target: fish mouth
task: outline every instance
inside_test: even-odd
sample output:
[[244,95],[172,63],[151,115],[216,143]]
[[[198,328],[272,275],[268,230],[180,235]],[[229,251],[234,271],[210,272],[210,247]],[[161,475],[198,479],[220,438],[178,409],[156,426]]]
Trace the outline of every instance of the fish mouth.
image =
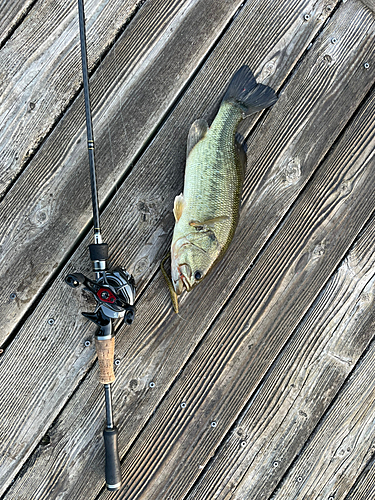
[[191,267],[187,264],[181,264],[176,266],[172,272],[172,278],[173,286],[177,295],[180,295],[185,287],[188,292],[190,291],[192,287],[189,281],[189,277],[191,276]]

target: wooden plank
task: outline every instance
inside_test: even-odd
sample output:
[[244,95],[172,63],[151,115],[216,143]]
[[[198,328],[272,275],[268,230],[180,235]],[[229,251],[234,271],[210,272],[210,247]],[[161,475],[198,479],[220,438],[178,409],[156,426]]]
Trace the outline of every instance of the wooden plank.
[[375,13],[375,0],[361,0],[364,5]]
[[[102,91],[102,80],[112,81],[111,77],[119,68],[124,68],[113,86],[126,89],[113,95],[113,87],[96,107],[98,121],[104,120],[105,126],[99,129],[98,159],[101,149],[106,152],[99,161],[100,181],[107,174],[106,184],[101,184],[108,192],[114,181],[111,159],[124,159],[126,167],[159,122],[209,49],[233,15],[237,4],[230,2],[200,1],[170,4],[171,11],[164,11],[165,19],[160,16],[160,2],[149,3],[147,12],[143,7],[130,30],[123,39],[122,53],[117,45],[110,56],[108,66],[104,66],[93,80],[93,104]],[[81,100],[65,118],[46,142],[46,146],[31,163],[7,197],[7,206],[2,213],[3,227],[9,227],[2,236],[4,252],[2,262],[5,296],[2,296],[5,315],[0,318],[13,328],[33,299],[35,294],[64,255],[73,231],[78,232],[89,218],[90,207],[87,172],[82,174],[86,155],[85,146],[81,139],[84,135],[84,117]],[[4,475],[1,487],[3,492],[89,368],[94,355],[93,350],[83,348],[82,339],[94,330],[80,317],[80,312],[92,306],[78,293],[75,298],[63,282],[63,277],[74,269],[70,266],[63,273],[32,316],[31,323],[27,322],[3,356],[1,368],[6,372],[7,359],[18,358],[17,350],[29,346],[21,365],[16,361],[17,369],[12,368],[12,382],[8,397],[12,400],[22,394],[20,406],[6,408],[4,415],[4,426],[13,428],[8,444],[3,441],[1,451],[1,471]],[[116,243],[111,246],[114,258],[120,263],[118,252],[124,253],[125,233],[136,240],[137,251],[146,231],[165,247],[165,237],[168,233],[161,227],[155,229],[154,220],[144,218],[145,202],[140,206],[141,200],[134,200],[133,185],[126,201],[127,210],[123,210],[116,200],[114,205],[117,223],[115,232],[108,226]],[[87,259],[87,238],[76,255],[75,262],[77,267],[90,274]],[[134,59],[133,66],[123,66],[121,62],[129,57],[129,51],[143,35],[145,43],[131,55]],[[6,285],[7,268],[11,260],[22,275]],[[124,152],[124,126],[134,129]],[[125,100],[127,110],[133,110],[124,124],[122,107]],[[149,217],[153,217],[153,196],[147,199]],[[17,292],[17,299],[11,303],[8,298],[10,289]],[[110,118],[116,131],[106,137]],[[128,207],[135,209],[136,219],[127,216]],[[193,47],[185,42],[191,38],[193,32],[195,39]],[[54,318],[55,326],[48,325],[48,318]],[[85,192],[83,206],[79,194]],[[102,117],[103,108],[111,115]],[[151,100],[144,100],[145,93],[150,94]],[[100,142],[100,130],[106,141]],[[124,165],[120,161],[116,175]],[[155,266],[160,258],[154,254]],[[149,32],[149,26],[154,26],[155,32]],[[60,142],[67,148],[63,154]],[[23,385],[25,375],[30,383]],[[152,175],[149,169],[147,186]],[[30,208],[34,205],[34,212],[30,216]],[[33,418],[41,410],[40,418]],[[144,47],[148,47],[150,52],[143,52]],[[14,417],[19,423],[14,427]],[[13,288],[16,281],[20,288]],[[30,186],[36,189],[29,193]],[[144,114],[145,120],[138,121]],[[112,145],[115,152],[111,155]]]
[[[337,155],[324,165],[296,205],[292,213],[242,284],[204,339],[198,350],[158,408],[151,420],[123,461],[122,468],[125,485],[116,498],[139,499],[184,498],[258,386],[293,331],[298,325],[314,299],[346,251],[355,234],[375,208],[375,195],[371,194],[375,171],[374,155],[375,137],[373,126],[373,116],[375,100],[374,95],[366,119],[367,128],[362,141],[360,134],[355,134],[352,141],[344,141]],[[199,302],[190,302],[190,316],[184,315],[188,328],[175,334],[185,343],[207,306],[207,302],[202,295]],[[157,385],[165,383],[163,373],[167,368],[159,364],[154,380]],[[173,336],[173,329],[167,324],[161,332]],[[174,353],[162,353],[170,365]],[[181,402],[186,402],[186,410],[181,409]],[[107,493],[103,493],[101,499],[109,499]]]
[[[319,427],[318,431],[298,457],[286,477],[281,489],[272,497],[276,500],[287,498],[291,500],[305,497],[313,499],[328,498],[345,498],[356,478],[374,453],[375,445],[375,429],[373,424],[375,416],[375,342],[370,349],[353,374]],[[370,327],[374,334],[374,315]]]
[[[235,280],[241,277],[236,270],[242,266],[243,272],[248,269],[256,256],[258,239],[265,243],[268,233],[264,234],[264,228],[256,225],[254,237],[242,241],[236,257],[228,258],[219,271],[208,278],[208,286],[199,288],[184,298],[184,320],[173,314],[162,278],[158,274],[138,303],[138,318],[134,325],[117,338],[117,354],[123,361],[117,369],[117,378],[115,396],[116,419],[120,427],[120,443],[122,456],[126,453],[172,383],[176,373],[180,371],[212,323],[215,314],[225,304],[228,293],[236,284]],[[50,431],[51,444],[38,452],[35,458],[35,467],[28,469],[22,477],[16,481],[9,493],[10,497],[25,488],[31,496],[37,484],[42,484],[40,491],[49,491],[56,483],[68,495],[78,491],[82,492],[82,499],[98,493],[103,482],[102,470],[103,458],[101,445],[97,438],[100,434],[102,422],[98,415],[103,413],[102,402],[98,388],[94,385],[95,373],[90,373],[74,396],[56,424]],[[308,54],[309,61],[300,67],[301,75],[298,71],[288,84],[294,88],[294,98],[283,101],[286,90],[275,109],[280,105],[279,121],[288,121],[291,132],[296,128],[303,103],[310,102],[312,93],[316,86],[316,81],[310,77],[307,81],[312,86],[306,90],[306,67],[310,76],[315,62],[319,68],[316,78],[334,85],[347,75],[347,85],[340,87],[343,103],[347,100],[345,89],[352,95],[360,96],[361,87],[366,91],[366,84],[361,83],[361,75],[367,78],[368,74],[353,63],[359,55],[368,57],[367,44],[371,45],[371,41],[362,39],[358,34],[348,34],[346,23],[353,20],[357,4],[345,5],[336,22],[330,23],[315,47]],[[207,95],[206,85],[213,85],[218,73],[224,65],[223,54],[237,54],[239,60],[243,59],[243,52],[257,43],[249,44],[249,40],[235,40],[230,30],[217,50],[180,103],[138,164],[137,176],[131,174],[118,193],[119,200],[108,207],[103,220],[109,223],[115,213],[124,212],[130,193],[141,192],[140,187],[145,186],[150,175],[150,165],[159,168],[158,183],[143,201],[160,200],[171,188],[169,182],[175,167],[167,169],[167,165],[173,165],[171,149],[165,147],[176,136],[177,124],[189,123],[189,111],[194,101],[204,106],[203,97]],[[323,237],[318,230],[311,236],[312,240],[307,242],[307,255],[312,257],[304,259],[305,270],[299,258],[301,286],[305,286],[305,280],[313,280],[315,289],[306,296],[305,301],[312,301],[324,281],[335,267],[368,216],[369,207],[374,208],[372,194],[362,196],[365,191],[358,180],[354,189],[328,203],[332,212],[336,209],[334,220],[341,220],[344,207],[348,214],[356,213],[356,225],[343,233],[333,231],[334,235],[322,259],[316,258],[314,250]],[[317,110],[325,110],[324,124],[331,130],[331,139],[338,133],[337,124],[345,120],[341,113],[343,109],[331,96],[323,92],[314,102],[315,108],[310,106],[311,120],[307,116],[305,127],[299,137],[302,145],[313,133],[321,119]],[[62,307],[68,300],[68,293],[56,282],[38,308],[38,315],[33,315],[5,354],[7,360],[4,367],[14,359],[18,342],[32,331],[36,321],[47,321],[49,305],[56,303],[60,305],[61,323],[66,321]],[[283,206],[286,211],[293,196],[288,197],[288,186],[296,195],[313,172],[319,159],[330,146],[329,133],[325,130],[326,142],[317,142],[314,151],[315,155],[304,163],[303,175],[305,180],[299,184],[299,189],[291,182],[285,186],[285,174],[280,183],[285,188],[280,190],[281,201],[279,207],[278,218],[283,215],[281,207],[286,198],[288,202]],[[320,63],[329,45],[333,30],[341,29],[348,37],[355,36],[356,42],[351,40],[353,61],[350,56],[337,58],[338,62],[334,68]],[[253,281],[246,293],[246,302],[253,297],[253,303],[258,301],[257,294],[267,297],[272,294],[276,265],[272,266],[272,257],[270,267],[265,276],[252,274]],[[259,151],[263,154],[270,146],[266,132],[272,134],[280,130],[280,123],[271,112],[257,133]],[[160,260],[160,256],[166,245],[160,242],[164,234],[159,231],[145,243],[151,269]],[[242,33],[248,32],[243,25],[254,26],[259,13],[253,6],[239,15],[232,29]],[[209,370],[209,365],[215,361],[215,350],[225,343],[226,333],[225,328],[219,333],[224,337],[207,343],[210,362],[205,359],[205,369]],[[143,220],[136,208],[141,198],[132,204],[134,208],[122,220],[123,228],[131,227]],[[341,192],[340,178],[330,184],[324,177],[322,183],[326,188],[316,192],[313,196],[327,196],[325,189],[331,193]],[[79,376],[74,371],[72,360],[66,360],[64,373],[58,368],[59,377],[74,380]],[[155,207],[149,211],[150,222],[155,227],[159,219],[164,226],[168,221],[164,212],[159,217]],[[61,383],[49,394],[48,383],[44,389],[48,398],[55,398],[56,394],[66,390],[67,384]],[[74,328],[70,332],[73,345],[80,346],[82,334]],[[263,214],[271,201],[276,204],[275,195],[268,190],[268,195],[263,197]],[[251,209],[246,202],[243,210],[250,218],[241,218],[242,230],[252,219]],[[151,445],[153,436],[149,435],[136,443],[134,449],[139,449],[144,441],[145,449]],[[135,249],[131,261],[136,264],[145,257],[145,249],[138,250],[138,255]],[[285,21],[286,38],[292,37],[288,15],[284,21],[280,15],[280,23]],[[43,421],[50,421],[53,413],[52,408],[43,408]],[[179,394],[172,402],[171,408],[178,411],[183,395]],[[69,303],[69,316],[74,318],[79,305]],[[288,254],[291,250],[278,248],[275,252],[277,259],[282,260],[283,250]],[[254,370],[254,376],[262,377],[262,370],[267,370],[266,365]],[[267,44],[267,31],[264,25],[265,32],[259,34],[259,40]],[[260,57],[261,68],[268,57],[258,52],[253,58]],[[363,175],[370,175],[372,170],[363,172],[358,163],[353,168]],[[290,143],[286,141],[285,157],[289,159],[291,152]],[[117,242],[116,251],[121,255],[121,247],[133,243]],[[84,436],[82,426],[83,421],[92,423]],[[291,267],[287,262],[281,264],[280,275]],[[279,346],[269,343],[276,353],[285,340],[279,339]],[[78,263],[85,251],[82,247],[75,257]],[[285,166],[285,158],[279,153],[279,167]],[[361,27],[365,30],[371,28],[371,20],[369,27],[363,18]],[[270,13],[268,6],[259,2],[258,7]],[[301,290],[293,283],[294,294],[301,295]],[[266,364],[272,361],[272,354],[261,360]],[[67,330],[61,333],[61,342],[66,342]],[[237,50],[228,50],[228,44],[237,44]],[[297,313],[292,321],[298,322],[303,312]],[[269,186],[271,176],[265,176],[264,185]],[[41,436],[42,429],[34,429],[34,436]],[[35,364],[39,371],[43,361],[39,358]],[[344,175],[346,162],[337,169]],[[327,223],[321,231],[329,231],[333,228]],[[40,342],[34,335],[35,353]],[[149,381],[156,381],[156,387],[150,390]],[[278,170],[275,174],[275,184],[282,173]],[[353,206],[360,200],[370,205]],[[344,50],[349,41],[344,35]],[[39,476],[42,469],[46,472],[43,479]],[[274,165],[272,154],[268,166]],[[250,200],[249,193],[245,191],[245,199]],[[46,336],[46,347],[52,341]],[[321,203],[314,199],[309,205]],[[308,227],[300,229],[310,234]],[[247,319],[242,330],[247,331]],[[140,224],[140,230],[144,231],[145,225]],[[280,24],[274,28],[280,33]],[[328,215],[328,211],[323,206],[322,211]],[[277,291],[283,290],[283,281]],[[39,482],[34,481],[38,471]],[[276,226],[269,224],[269,231]],[[273,10],[269,18],[274,20]],[[353,161],[357,158],[353,149]],[[344,219],[339,227],[345,227]],[[65,462],[69,454],[69,466]],[[58,330],[62,329],[63,325],[58,324]],[[191,471],[196,472],[194,463]],[[264,269],[258,262],[258,269]],[[82,401],[88,401],[83,408]],[[294,117],[292,110],[297,107]],[[233,308],[238,303],[234,299]],[[258,341],[263,346],[263,338]],[[354,71],[355,79],[349,69]],[[171,425],[176,421],[170,419]],[[143,480],[138,486],[142,488]],[[78,330],[82,326],[77,323]],[[58,406],[55,399],[53,405]],[[304,310],[309,306],[305,303]]]
[[375,461],[372,459],[370,463],[366,467],[359,478],[357,482],[345,498],[345,500],[355,500],[370,499],[375,497]]
[[[271,497],[274,489],[299,453],[312,432],[328,441],[326,434],[316,427],[349,375],[375,335],[374,299],[375,285],[375,215],[360,238],[326,286],[302,323],[267,375],[266,379],[239,418],[230,436],[214,457],[205,473],[187,499],[229,498],[239,500],[243,498],[259,499]],[[363,452],[369,448],[368,434],[363,433],[351,451],[352,463],[345,470],[349,487],[364,465]],[[314,487],[314,491],[320,495],[319,479],[313,471],[312,461],[323,461],[320,455],[310,454],[301,461],[302,475],[297,475],[292,468],[290,486],[294,480],[296,489],[307,478]],[[344,491],[337,494],[332,491],[316,497],[310,492],[304,492],[307,498],[344,498]],[[281,484],[277,498],[297,498]],[[340,427],[333,429],[327,425],[327,431],[335,441],[340,441]],[[362,130],[358,127],[351,139],[353,143]],[[366,390],[374,392],[375,385],[371,382]],[[299,489],[298,498],[305,498]],[[336,408],[336,417],[341,415]],[[373,498],[365,495],[359,498]],[[335,409],[340,403],[334,402]],[[375,416],[375,406],[371,419]]]
[[[0,189],[0,199],[20,172],[69,105],[82,85],[77,4],[76,0],[61,2],[49,0],[37,3],[0,52],[0,72],[2,76],[0,84],[0,91],[2,98],[0,104],[0,148],[1,152]],[[86,5],[87,34],[89,69],[98,64],[102,55],[131,17],[141,0],[116,0],[109,2],[105,0],[95,0]]]
[[10,36],[17,25],[22,19],[35,2],[35,0],[13,0],[11,3],[7,0],[1,0],[0,5],[1,18],[0,19],[0,46],[4,43],[6,39]]
[[[176,0],[169,2],[168,9],[163,8],[164,0],[155,0],[145,4],[96,73],[91,87],[100,201],[108,195],[121,174],[127,169],[180,93],[241,2],[229,0],[220,3],[211,16],[206,15],[213,4],[199,0]],[[0,207],[0,219],[4,230],[0,236],[1,252],[0,268],[4,278],[0,286],[0,345],[4,342],[66,254],[74,247],[84,227],[89,223],[92,214],[88,173],[83,98],[81,94],[9,193]],[[15,293],[17,298],[13,301],[8,298]],[[123,239],[123,228],[119,226],[120,232]],[[139,233],[138,246],[143,235]],[[193,38],[194,44],[185,42]],[[132,194],[127,201],[128,210]]]

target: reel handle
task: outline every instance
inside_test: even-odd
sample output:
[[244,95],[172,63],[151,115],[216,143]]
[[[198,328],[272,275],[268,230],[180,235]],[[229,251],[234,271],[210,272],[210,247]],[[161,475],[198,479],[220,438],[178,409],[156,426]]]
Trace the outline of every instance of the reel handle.
[[97,356],[98,356],[99,368],[100,375],[99,377],[100,383],[105,384],[112,384],[115,380],[114,367],[113,369],[114,361],[115,337],[103,340],[99,340],[96,336],[95,340]]
[[106,486],[109,491],[115,491],[120,489],[122,481],[121,470],[121,466],[118,449],[118,431],[116,427],[111,428],[105,428],[103,432],[105,447],[105,470]]
[[114,359],[115,337],[99,340],[96,336],[95,341],[99,365],[99,379],[100,383],[104,384],[106,397],[107,426],[103,432],[105,451],[105,472],[106,486],[109,491],[115,491],[120,489],[122,481],[121,472],[121,466],[118,447],[118,429],[113,425],[112,410],[111,385],[115,380],[114,367]]

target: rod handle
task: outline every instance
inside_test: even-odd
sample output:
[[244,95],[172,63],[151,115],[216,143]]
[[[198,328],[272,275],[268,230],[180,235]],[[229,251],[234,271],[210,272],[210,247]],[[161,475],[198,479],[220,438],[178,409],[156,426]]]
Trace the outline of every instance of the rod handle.
[[114,358],[115,338],[113,337],[109,339],[101,340],[95,339],[96,349],[98,358],[100,375],[99,379],[102,384],[110,384],[115,381],[115,377],[113,365],[114,365]]
[[103,432],[105,447],[105,471],[106,485],[108,490],[113,491],[120,489],[122,481],[121,472],[121,467],[119,454],[118,449],[118,431],[116,427],[112,428],[105,428]]

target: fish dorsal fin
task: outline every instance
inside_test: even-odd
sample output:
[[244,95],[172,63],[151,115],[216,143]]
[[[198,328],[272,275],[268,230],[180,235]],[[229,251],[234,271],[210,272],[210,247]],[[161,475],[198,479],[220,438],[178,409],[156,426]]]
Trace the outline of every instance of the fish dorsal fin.
[[190,128],[187,143],[187,157],[191,151],[198,142],[206,136],[209,127],[207,121],[204,119],[199,119],[194,121]]
[[212,226],[216,223],[220,223],[221,222],[226,221],[230,218],[227,216],[219,216],[214,218],[202,221],[203,222],[197,221],[193,221],[193,220],[189,222],[189,225],[196,228],[196,229],[203,228],[208,226]]
[[181,216],[185,205],[185,201],[182,192],[180,195],[176,196],[174,202],[174,206],[173,211],[176,222],[178,222]]

